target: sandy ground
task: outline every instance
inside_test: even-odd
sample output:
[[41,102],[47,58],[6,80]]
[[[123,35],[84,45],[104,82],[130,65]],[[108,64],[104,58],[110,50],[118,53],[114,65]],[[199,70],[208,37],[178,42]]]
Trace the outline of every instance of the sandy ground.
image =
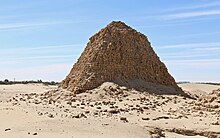
[[184,84],[179,84],[179,85],[183,90],[188,91],[191,93],[200,91],[201,92],[207,93],[211,93],[212,91],[220,88],[220,86],[218,85],[201,84],[191,83],[188,83]]
[[[124,87],[120,87],[112,83],[105,83],[98,88],[79,95],[74,95],[64,90],[58,90],[57,87],[38,84],[16,85],[0,85],[0,137],[7,138],[18,138],[35,137],[46,138],[50,137],[59,138],[148,138],[149,137],[186,138],[220,137],[220,93],[211,91],[220,88],[220,86],[216,86],[203,84],[181,84],[180,87],[189,92],[192,92],[194,96],[197,96],[197,100],[189,99],[177,96],[159,95],[151,95],[145,92],[141,93],[137,91],[128,89]],[[196,95],[196,92],[203,93]]]

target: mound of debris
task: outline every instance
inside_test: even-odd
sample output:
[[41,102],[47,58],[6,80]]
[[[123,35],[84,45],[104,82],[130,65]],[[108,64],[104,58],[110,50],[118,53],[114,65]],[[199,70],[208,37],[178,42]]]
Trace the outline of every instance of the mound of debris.
[[103,29],[91,37],[84,51],[81,55],[77,62],[73,67],[66,79],[61,82],[61,87],[70,91],[76,94],[84,92],[98,87],[105,82],[112,82],[125,87],[129,88],[133,88],[137,90],[143,91],[147,91],[151,93],[162,94],[171,94],[186,95],[177,85],[173,77],[169,74],[167,69],[164,63],[162,63],[157,55],[154,51],[151,45],[146,36],[135,30],[121,21],[113,21]]

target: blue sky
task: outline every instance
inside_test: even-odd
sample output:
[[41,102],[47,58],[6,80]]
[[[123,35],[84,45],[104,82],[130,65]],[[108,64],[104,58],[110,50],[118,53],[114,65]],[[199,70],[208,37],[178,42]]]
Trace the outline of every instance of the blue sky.
[[113,20],[120,20],[146,35],[160,58],[167,66],[170,72],[177,81],[195,81],[220,82],[220,24],[220,0],[137,0],[120,0],[59,0],[8,0],[6,1],[0,0],[0,72],[0,80],[17,78],[15,80],[51,80],[60,81],[65,78],[85,47],[90,37]]

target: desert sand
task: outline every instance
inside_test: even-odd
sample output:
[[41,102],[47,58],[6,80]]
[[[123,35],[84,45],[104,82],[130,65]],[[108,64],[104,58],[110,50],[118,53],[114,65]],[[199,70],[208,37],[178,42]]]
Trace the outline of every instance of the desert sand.
[[46,138],[50,137],[59,138],[95,138],[99,137],[114,138],[148,138],[152,137],[187,138],[220,137],[220,102],[218,90],[213,94],[211,90],[216,90],[219,86],[203,84],[184,84],[178,85],[186,91],[192,92],[195,97],[195,91],[203,91],[208,93],[204,95],[198,95],[196,100],[173,95],[154,95],[119,86],[113,83],[107,82],[97,88],[80,94],[74,95],[66,90],[58,91],[56,86],[47,86],[40,84],[30,84],[4,85],[0,85],[0,136],[4,138],[18,138],[35,137]]
[[186,83],[184,84],[179,84],[179,85],[183,90],[188,91],[191,93],[195,93],[197,94],[199,93],[204,94],[208,94],[213,92],[213,90],[215,90],[219,88],[220,86],[218,85],[201,84],[195,83]]

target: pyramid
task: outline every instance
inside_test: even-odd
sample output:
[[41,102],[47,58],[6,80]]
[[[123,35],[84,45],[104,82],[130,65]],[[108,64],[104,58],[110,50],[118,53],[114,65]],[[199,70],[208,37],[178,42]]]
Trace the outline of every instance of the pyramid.
[[120,21],[113,21],[100,31],[90,38],[84,51],[78,60],[74,65],[66,79],[62,81],[61,86],[63,88],[73,92],[74,93],[81,93],[98,87],[105,82],[113,82],[119,85],[143,91],[147,91],[152,93],[161,94],[173,94],[184,95],[183,91],[178,87],[173,77],[169,74],[165,64],[161,62],[159,58],[154,51],[150,43],[145,35],[131,28],[131,27]]

